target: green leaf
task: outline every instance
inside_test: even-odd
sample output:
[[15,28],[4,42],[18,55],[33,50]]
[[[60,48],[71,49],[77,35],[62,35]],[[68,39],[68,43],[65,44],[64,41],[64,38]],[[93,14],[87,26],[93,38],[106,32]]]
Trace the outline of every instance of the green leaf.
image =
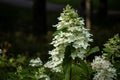
[[81,80],[81,79],[84,80],[91,80],[91,76],[93,72],[91,67],[88,62],[87,64],[85,61],[81,60],[80,59],[78,64],[77,64],[79,72],[80,79],[78,79]]
[[72,80],[80,80],[81,79],[81,75],[83,71],[82,70],[78,65],[72,64]]
[[63,70],[64,68],[64,73],[65,77],[64,80],[70,80],[71,74],[71,61],[68,60],[66,64],[66,66],[64,63]]
[[94,47],[88,50],[88,53],[85,55],[88,56],[101,50],[99,48],[97,45],[96,47]]
[[111,50],[108,48],[103,48],[103,52],[104,51],[108,53],[111,53]]

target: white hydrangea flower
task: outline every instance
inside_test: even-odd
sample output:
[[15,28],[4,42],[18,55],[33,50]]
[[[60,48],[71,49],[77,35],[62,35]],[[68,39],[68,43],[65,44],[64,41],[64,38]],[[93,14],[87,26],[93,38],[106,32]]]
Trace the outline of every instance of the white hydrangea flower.
[[97,72],[94,76],[93,80],[113,80],[116,76],[116,69],[112,67],[114,66],[110,63],[110,62],[106,60],[102,57],[101,56],[97,56],[96,55],[95,60],[94,59],[92,64],[91,62],[92,68],[93,69],[97,71]]
[[[54,37],[52,42],[50,43],[56,48],[54,49],[47,54],[50,54],[51,55],[50,59],[52,60],[50,61],[49,61],[45,64],[45,68],[46,67],[54,69],[61,69],[61,66],[60,66],[62,63],[64,58],[65,50],[68,45],[72,45],[72,47],[76,50],[71,53],[71,55],[72,59],[76,59],[74,58],[78,57],[82,59],[85,57],[86,50],[89,45],[89,42],[92,42],[92,39],[89,37],[93,36],[89,33],[88,29],[84,28],[85,24],[84,23],[84,19],[78,16],[77,11],[76,11],[69,6],[68,6],[62,11],[64,12],[60,14],[62,15],[57,19],[61,22],[57,22],[59,23],[55,25],[52,27],[56,27],[58,31],[56,35]],[[60,71],[62,70],[58,70],[56,71]]]
[[52,60],[47,62],[44,66],[52,69],[53,72],[61,72],[61,67],[63,66],[57,66],[60,65],[62,63],[63,59],[58,59],[57,57],[57,60],[55,59]]
[[61,72],[61,67],[63,66],[57,66],[62,64],[61,63],[63,62],[64,54],[64,50],[65,52],[64,48],[60,47],[62,48],[57,48],[59,47],[56,48],[51,51],[49,51],[49,55],[50,53],[51,55],[50,59],[51,57],[51,61],[48,61],[44,66],[52,69],[52,71],[57,72]]
[[34,67],[42,65],[42,62],[40,58],[39,57],[35,59],[31,59],[29,65]]
[[50,77],[48,75],[44,74],[43,75],[39,75],[38,78],[38,80],[44,78],[46,80],[50,80]]

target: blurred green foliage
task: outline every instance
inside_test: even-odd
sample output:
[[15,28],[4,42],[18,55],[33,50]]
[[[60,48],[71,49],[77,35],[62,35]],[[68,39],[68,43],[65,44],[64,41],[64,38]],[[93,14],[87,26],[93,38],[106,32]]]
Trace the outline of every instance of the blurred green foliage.
[[113,64],[117,71],[116,70],[117,74],[117,79],[120,79],[120,38],[118,34],[114,35],[114,37],[109,39],[104,45],[103,52],[105,55],[107,60],[111,61],[112,65]]

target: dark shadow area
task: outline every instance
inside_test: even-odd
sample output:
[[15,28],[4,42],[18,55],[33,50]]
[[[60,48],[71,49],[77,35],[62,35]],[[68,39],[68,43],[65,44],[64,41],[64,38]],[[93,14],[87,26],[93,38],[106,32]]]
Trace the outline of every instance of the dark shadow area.
[[[10,56],[15,56],[19,54],[31,57],[38,56],[44,56],[41,58],[46,59],[45,57],[48,51],[48,43],[45,30],[47,30],[45,24],[46,26],[46,17],[45,8],[43,9],[35,8],[34,6],[34,9],[32,8],[17,6],[10,4],[1,2],[0,5],[0,38],[0,49],[2,49],[3,53]],[[38,13],[36,12],[37,10],[39,11]],[[45,29],[44,31],[43,29],[44,27]],[[43,4],[42,6],[44,6]]]

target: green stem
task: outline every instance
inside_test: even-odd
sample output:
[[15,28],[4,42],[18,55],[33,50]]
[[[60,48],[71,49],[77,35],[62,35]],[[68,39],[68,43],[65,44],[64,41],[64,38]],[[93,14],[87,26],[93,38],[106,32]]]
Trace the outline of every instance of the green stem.
[[72,67],[70,65],[70,80],[72,80]]
[[63,80],[72,80],[72,64],[71,51],[71,46],[67,46],[65,52],[65,56],[63,62],[63,70],[65,75],[65,79]]

